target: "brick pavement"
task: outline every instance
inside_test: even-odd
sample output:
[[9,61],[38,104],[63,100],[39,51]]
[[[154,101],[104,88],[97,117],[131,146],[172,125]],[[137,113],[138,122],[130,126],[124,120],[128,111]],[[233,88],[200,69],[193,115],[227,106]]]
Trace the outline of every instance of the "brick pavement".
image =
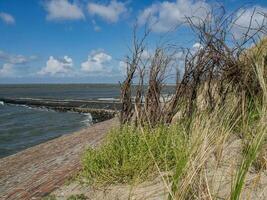
[[112,127],[118,124],[116,118],[95,124],[88,128],[69,135],[65,135],[55,139],[28,149],[5,158],[0,159],[0,200],[12,200],[17,199],[21,200],[28,199],[39,199],[54,190],[58,188],[71,176],[78,172],[81,168],[80,161],[81,155],[86,147],[89,145],[94,146],[98,144]]

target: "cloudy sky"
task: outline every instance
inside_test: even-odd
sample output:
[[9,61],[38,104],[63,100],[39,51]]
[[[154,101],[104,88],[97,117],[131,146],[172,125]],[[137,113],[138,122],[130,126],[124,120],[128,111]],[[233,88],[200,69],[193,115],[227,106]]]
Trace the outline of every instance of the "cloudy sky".
[[[149,18],[149,25],[153,25],[152,32],[149,42],[156,44],[162,36],[184,21],[185,16],[203,16],[207,10],[218,3],[223,4],[229,13],[241,7],[238,13],[244,13],[238,22],[242,27],[248,24],[251,14],[255,8],[259,11],[267,13],[267,0],[221,0],[217,1],[205,0],[170,0],[166,1],[138,0],[31,0],[24,1],[20,0],[0,0],[0,83],[80,83],[116,83],[123,77],[124,67],[121,61],[128,52],[133,25],[136,21],[141,28]],[[185,25],[172,33],[172,38],[178,45],[191,48],[197,44],[189,28]],[[261,21],[263,16],[255,16],[254,23]],[[236,30],[234,34],[238,37],[240,30]]]

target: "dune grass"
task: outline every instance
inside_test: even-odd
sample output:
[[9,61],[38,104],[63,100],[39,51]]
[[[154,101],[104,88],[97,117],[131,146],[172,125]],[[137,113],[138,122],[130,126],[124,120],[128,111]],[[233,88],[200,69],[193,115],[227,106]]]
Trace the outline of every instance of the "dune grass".
[[266,137],[267,131],[267,86],[265,80],[264,74],[265,64],[265,59],[258,59],[254,61],[256,72],[262,91],[262,95],[261,104],[256,103],[256,98],[254,99],[255,101],[253,105],[254,109],[249,109],[248,114],[246,117],[247,124],[242,128],[244,128],[243,132],[246,132],[249,137],[249,141],[247,142],[243,158],[241,164],[237,170],[232,189],[231,194],[231,200],[235,200],[240,199],[241,193],[245,183],[246,176],[254,162],[254,166],[256,161],[259,153]]
[[[207,172],[213,172],[215,176],[217,170],[225,159],[223,153],[230,138],[241,138],[243,145],[243,153],[239,152],[241,159],[236,161],[236,165],[233,165],[230,171],[235,171],[233,177],[229,177],[232,183],[227,194],[224,194],[226,199],[236,200],[240,199],[246,182],[247,175],[252,168],[256,169],[256,163],[262,146],[265,141],[267,130],[267,91],[264,73],[265,62],[255,61],[256,69],[256,73],[259,80],[262,92],[262,96],[257,97],[241,102],[239,97],[234,96],[222,107],[218,108],[212,112],[200,111],[189,117],[178,120],[175,124],[165,125],[159,125],[154,128],[145,127],[141,126],[125,125],[117,129],[112,130],[106,139],[103,145],[96,149],[92,148],[88,149],[85,153],[82,160],[83,166],[82,177],[89,183],[97,185],[118,184],[128,184],[133,185],[144,181],[153,179],[157,177],[161,177],[168,192],[168,199],[216,199],[217,193],[213,187],[213,183],[208,177]],[[210,163],[212,159],[213,164]]]
[[[208,192],[209,186],[207,182],[203,183],[203,175],[210,158],[215,155],[216,162],[220,163],[223,149],[229,137],[236,134],[236,127],[240,125],[241,118],[236,118],[233,107],[231,111],[226,109],[222,109],[212,114],[203,113],[195,116],[192,120],[189,129],[187,121],[179,121],[178,123],[168,126],[159,126],[153,129],[148,128],[140,129],[129,125],[112,131],[106,139],[105,143],[100,147],[96,149],[88,149],[83,156],[83,169],[82,176],[86,178],[87,182],[97,185],[118,184],[124,183],[132,185],[161,176],[165,182],[165,186],[169,192],[169,199],[200,199],[204,196],[209,196],[212,200],[212,194]],[[245,181],[246,175],[251,167],[257,156],[266,133],[266,126],[264,129],[260,124],[261,119],[258,118],[259,128],[251,141],[247,142],[246,151],[243,156],[240,167],[236,169],[236,174],[233,180],[232,190],[228,192],[231,199],[239,199]]]
[[87,182],[96,185],[119,184],[121,183],[134,184],[160,176],[164,182],[169,192],[169,198],[172,199],[179,197],[187,198],[192,192],[196,179],[198,178],[199,172],[205,165],[212,153],[216,152],[218,158],[221,150],[220,146],[226,141],[234,126],[233,121],[234,116],[234,106],[230,109],[222,109],[212,114],[206,113],[196,114],[190,120],[190,124],[188,127],[188,120],[181,120],[174,124],[168,126],[162,125],[152,129],[146,128],[139,128],[129,125],[123,126],[122,128],[111,131],[103,145],[96,149],[91,148],[86,151],[83,157],[83,169],[82,176],[86,178]]
[[169,127],[165,126],[159,126],[152,130],[145,128],[142,130],[129,125],[112,131],[106,139],[105,144],[98,149],[88,149],[83,158],[83,167],[84,165],[83,175],[89,180],[87,181],[100,184],[119,183],[129,183],[138,182],[153,178],[157,175],[156,167],[165,172],[169,172],[175,169],[179,169],[185,162],[188,156],[189,150],[188,146],[186,146],[188,138],[184,133],[183,125],[173,125]]
[[246,180],[246,175],[252,166],[256,159],[262,143],[265,137],[266,127],[263,122],[262,115],[256,117],[255,120],[254,114],[248,115],[249,121],[254,121],[243,127],[242,118],[236,114],[236,107],[239,102],[233,103],[232,101],[232,105],[212,113],[206,113],[196,114],[190,121],[190,125],[188,128],[188,120],[181,120],[176,123],[169,126],[162,125],[152,129],[146,128],[142,129],[129,125],[111,131],[103,145],[96,149],[91,148],[86,151],[83,157],[83,169],[82,176],[90,183],[96,185],[121,184],[122,183],[133,185],[144,181],[153,179],[160,176],[165,182],[165,186],[169,194],[169,199],[201,199],[205,196],[209,196],[212,200],[213,193],[209,187],[207,180],[203,179],[207,164],[212,156],[216,156],[216,162],[220,163],[222,159],[221,157],[224,150],[225,144],[231,136],[236,135],[236,130],[243,130],[257,126],[258,128],[254,130],[254,134],[246,133],[251,136],[242,138],[248,141],[239,166],[236,170],[236,174],[233,179],[232,189],[229,193],[229,197],[234,200],[239,199]]
[[246,140],[246,145],[240,165],[235,169],[236,173],[232,180],[232,190],[229,190],[229,197],[233,200],[239,199],[246,180],[246,175],[255,161],[266,133],[266,126],[263,121],[262,114],[255,118],[255,114],[248,114],[247,121],[254,121],[243,126],[242,117],[236,114],[236,108],[238,105],[238,101],[231,104],[212,113],[202,113],[194,115],[190,120],[190,126],[188,126],[188,120],[181,120],[174,124],[168,126],[162,125],[152,129],[146,128],[137,128],[128,124],[118,129],[112,130],[106,139],[105,143],[100,147],[96,149],[91,148],[86,151],[83,157],[83,169],[82,176],[90,183],[96,185],[119,184],[124,183],[132,185],[148,180],[150,180],[160,176],[165,183],[169,195],[169,199],[204,199],[207,195],[211,200],[214,195],[205,176],[209,159],[215,155],[218,166],[222,159],[222,153],[228,140],[232,136],[238,137],[236,131],[254,129],[253,135],[247,131],[247,136],[241,140]]

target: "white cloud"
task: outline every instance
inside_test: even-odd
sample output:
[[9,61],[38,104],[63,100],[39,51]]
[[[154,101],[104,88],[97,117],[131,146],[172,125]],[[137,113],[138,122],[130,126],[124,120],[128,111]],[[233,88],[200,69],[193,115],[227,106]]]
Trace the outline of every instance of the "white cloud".
[[7,13],[1,12],[0,13],[0,19],[7,24],[15,24],[15,18],[11,15]]
[[200,43],[196,42],[192,47],[194,48],[192,49],[198,49],[202,48],[202,45]]
[[124,61],[120,61],[119,64],[119,71],[124,75],[128,74],[127,73],[127,63]]
[[[142,53],[141,56],[142,61],[147,62],[149,62],[153,56],[153,51],[152,49],[148,50],[145,49]],[[118,70],[121,74],[126,75],[127,71],[127,61],[125,60],[120,60],[118,66],[119,66]]]
[[233,35],[238,39],[242,37],[246,32],[249,26],[251,20],[251,29],[252,29],[249,33],[249,35],[251,35],[255,33],[255,29],[257,29],[262,25],[263,25],[267,26],[267,8],[259,6],[255,6],[250,8],[245,9],[241,9],[237,12],[236,16],[237,20],[234,25],[232,31]]
[[81,64],[81,71],[88,72],[96,73],[103,72],[111,72],[111,68],[108,67],[110,66],[107,66],[108,63],[109,65],[113,57],[103,51],[92,51],[89,55],[87,61],[86,61]]
[[0,75],[1,77],[5,77],[12,76],[14,72],[13,69],[13,65],[9,63],[5,63],[1,69],[0,70]]
[[191,0],[177,0],[176,2],[164,1],[160,3],[156,3],[147,8],[140,14],[138,18],[138,23],[141,25],[145,25],[148,21],[148,25],[152,28],[152,31],[157,32],[165,32],[169,31],[173,29],[178,25],[184,23],[187,17],[194,17],[195,20],[200,17],[205,17],[210,9],[209,4],[204,0],[195,1]]
[[101,31],[101,27],[98,26],[95,20],[92,20],[92,24],[93,24],[94,31],[98,32]]
[[38,74],[41,75],[53,75],[51,76],[60,75],[64,76],[66,75],[72,71],[73,63],[73,62],[71,58],[67,56],[64,56],[63,59],[57,59],[52,56],[51,55],[46,63],[46,66],[39,71]]
[[5,52],[0,50],[0,60],[6,62],[6,63],[15,64],[24,64],[36,59],[36,56],[32,56],[28,57],[21,55],[15,55],[9,54]]
[[147,60],[151,58],[152,54],[150,51],[146,50],[145,50],[142,52],[141,59]]
[[49,0],[45,5],[45,9],[46,9],[48,13],[47,16],[47,20],[75,20],[84,19],[84,15],[82,9],[75,3],[71,3],[67,0]]
[[88,3],[88,11],[92,16],[96,15],[109,22],[114,23],[118,21],[120,16],[127,11],[127,9],[125,5],[125,3],[119,2],[115,1],[117,0],[113,0],[107,5],[106,5],[95,3]]
[[0,76],[3,77],[14,76],[17,71],[17,66],[21,65],[24,66],[32,61],[37,59],[37,57],[35,56],[29,56],[29,57],[21,55],[17,55],[9,54],[5,52],[0,50],[0,62],[3,63],[4,63],[2,68],[0,68]]
[[28,60],[25,56],[21,55],[16,55],[12,57],[10,57],[10,63],[17,64],[22,64],[28,62]]
[[185,52],[181,51],[177,51],[179,52],[176,52],[173,56],[176,61],[183,61],[185,57]]

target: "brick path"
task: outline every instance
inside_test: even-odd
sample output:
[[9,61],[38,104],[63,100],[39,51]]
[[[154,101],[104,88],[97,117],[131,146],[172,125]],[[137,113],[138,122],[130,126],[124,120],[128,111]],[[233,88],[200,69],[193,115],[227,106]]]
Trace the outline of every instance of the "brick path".
[[6,199],[10,200],[17,199],[21,200],[28,199],[40,199],[40,198],[61,186],[70,176],[76,173],[81,168],[80,163],[80,157],[84,150],[88,145],[95,146],[101,141],[109,129],[117,124],[117,119],[112,119],[110,120],[98,123],[84,130],[68,135],[63,136],[39,145],[33,147],[6,158],[0,159],[0,199]]

